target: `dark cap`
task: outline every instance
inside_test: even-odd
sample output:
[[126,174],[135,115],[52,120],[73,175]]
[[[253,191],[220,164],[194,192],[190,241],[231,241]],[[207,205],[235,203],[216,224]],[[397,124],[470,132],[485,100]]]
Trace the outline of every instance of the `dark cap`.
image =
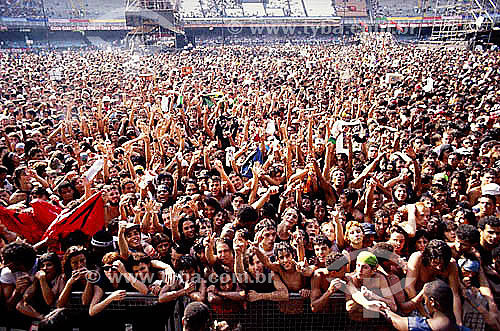
[[361,224],[363,229],[364,235],[376,235],[375,226],[374,224],[367,223],[363,223]]
[[128,222],[124,233],[127,234],[134,229],[138,229],[136,230],[140,231],[140,225],[135,223],[132,223]]

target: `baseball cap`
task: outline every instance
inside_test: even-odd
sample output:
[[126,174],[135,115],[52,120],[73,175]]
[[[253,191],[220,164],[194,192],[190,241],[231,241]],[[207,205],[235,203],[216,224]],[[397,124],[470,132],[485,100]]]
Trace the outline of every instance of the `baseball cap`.
[[482,189],[482,194],[485,195],[491,195],[495,196],[500,195],[500,185],[499,185],[495,183],[488,183],[490,184],[486,184]]
[[362,225],[363,231],[365,235],[376,235],[375,226],[374,224],[366,223],[364,223],[360,224]]

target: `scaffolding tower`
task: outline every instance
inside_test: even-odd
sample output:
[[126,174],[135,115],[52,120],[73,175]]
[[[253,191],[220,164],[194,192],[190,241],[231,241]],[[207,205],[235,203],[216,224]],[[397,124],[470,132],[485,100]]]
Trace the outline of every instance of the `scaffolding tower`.
[[465,42],[469,40],[479,33],[492,30],[495,23],[495,14],[498,10],[496,0],[422,0],[420,9],[423,14],[423,20],[432,18],[432,30],[430,40],[442,43],[454,43]]
[[127,26],[132,28],[127,37],[127,44],[132,47],[141,46],[156,46],[173,48],[175,45],[176,36],[184,34],[179,14],[180,4],[180,0],[127,0],[125,12]]

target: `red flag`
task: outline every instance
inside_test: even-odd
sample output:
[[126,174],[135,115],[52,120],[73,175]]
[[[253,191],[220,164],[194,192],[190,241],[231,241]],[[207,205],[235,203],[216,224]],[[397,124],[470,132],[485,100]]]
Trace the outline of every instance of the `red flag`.
[[31,202],[31,206],[33,209],[33,215],[36,221],[40,226],[43,230],[45,233],[45,231],[62,211],[62,208],[51,203],[40,199],[36,199]]
[[66,235],[76,230],[80,230],[89,236],[91,236],[104,227],[104,203],[102,197],[102,192],[98,192],[74,209],[62,212],[52,223],[43,235],[43,239],[48,238],[58,239],[59,234]]
[[8,209],[0,205],[0,222],[6,226],[8,230],[15,232],[20,236],[24,238],[31,244],[39,242],[43,234],[44,229],[41,229],[35,221],[32,213],[22,212],[24,213],[19,213],[13,210]]

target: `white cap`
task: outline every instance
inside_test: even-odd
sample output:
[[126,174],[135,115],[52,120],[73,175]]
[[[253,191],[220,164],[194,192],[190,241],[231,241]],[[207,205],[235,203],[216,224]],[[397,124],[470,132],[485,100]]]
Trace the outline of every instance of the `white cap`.
[[495,183],[489,183],[491,184],[486,184],[486,185],[482,187],[482,194],[485,195],[492,195],[497,196],[495,195],[500,195],[500,185],[499,185]]

